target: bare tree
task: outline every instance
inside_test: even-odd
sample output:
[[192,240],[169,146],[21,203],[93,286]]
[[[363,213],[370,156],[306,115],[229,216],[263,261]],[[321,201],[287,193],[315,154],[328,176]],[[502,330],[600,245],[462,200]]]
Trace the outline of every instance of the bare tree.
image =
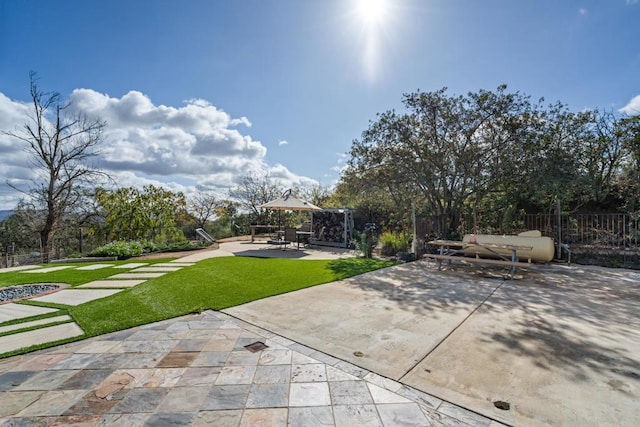
[[255,221],[268,223],[270,212],[259,207],[264,204],[278,197],[282,192],[281,188],[272,182],[268,173],[261,176],[248,175],[244,177],[237,187],[231,189],[230,194],[231,198],[239,201],[241,207],[253,217]]
[[30,72],[30,92],[33,109],[29,120],[20,131],[4,133],[25,143],[36,175],[28,189],[20,189],[8,182],[14,189],[29,195],[33,202],[43,210],[43,219],[38,228],[42,244],[43,262],[49,262],[52,238],[67,211],[75,205],[80,198],[82,187],[100,176],[107,176],[104,172],[94,169],[88,164],[88,160],[97,155],[97,147],[102,141],[102,133],[107,123],[97,118],[90,118],[83,114],[71,112],[70,104],[61,100],[60,94],[53,92],[43,92],[39,87],[36,73]]
[[193,217],[197,227],[204,228],[208,221],[215,217],[218,209],[221,205],[214,193],[198,193],[191,197],[188,204],[188,211]]
[[302,188],[293,191],[298,193],[299,197],[316,205],[321,206],[327,202],[330,198],[333,192],[331,188],[324,186],[320,183]]

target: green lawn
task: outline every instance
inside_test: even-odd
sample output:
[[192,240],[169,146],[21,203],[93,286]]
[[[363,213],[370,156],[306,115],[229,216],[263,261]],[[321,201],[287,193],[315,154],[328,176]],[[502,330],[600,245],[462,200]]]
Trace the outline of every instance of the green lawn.
[[[313,260],[267,259],[244,257],[222,257],[200,261],[196,265],[153,279],[109,297],[93,301],[74,307],[64,307],[86,333],[82,338],[99,335],[208,309],[218,310],[263,298],[345,278],[377,269],[392,266],[394,262],[371,259],[355,258],[336,260]],[[67,269],[41,275],[16,272],[0,274],[0,286],[39,282],[57,282],[68,283],[74,286],[107,277],[116,273],[111,267],[99,270],[85,271]],[[168,261],[164,259],[149,261],[155,263]],[[60,306],[39,303],[39,305]],[[25,304],[37,304],[32,301]]]
[[[65,283],[74,286],[80,285],[91,281],[103,279],[114,274],[128,272],[128,269],[120,269],[106,268],[95,270],[77,270],[73,268],[68,268],[48,273],[25,273],[21,271],[11,272],[5,272],[0,268],[0,288],[13,285],[17,285],[33,283]],[[139,261],[132,260],[118,261],[91,262],[60,264],[52,264],[44,265],[45,268],[63,266],[72,266],[77,267],[85,265],[100,264],[122,265],[134,262],[146,262],[148,266],[157,263],[168,262],[176,258],[165,258],[163,259],[158,259]]]

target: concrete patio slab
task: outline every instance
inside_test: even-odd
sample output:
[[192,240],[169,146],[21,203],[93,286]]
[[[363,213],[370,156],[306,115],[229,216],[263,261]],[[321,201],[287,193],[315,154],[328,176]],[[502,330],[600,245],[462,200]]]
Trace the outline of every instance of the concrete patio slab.
[[33,321],[20,323],[2,327],[0,327],[0,333],[3,333],[32,327],[37,326],[73,320],[70,316],[66,315],[62,315]]
[[5,268],[0,268],[0,273],[13,272],[27,270],[40,268],[39,267],[38,265],[25,265],[23,266],[17,266]]
[[178,266],[169,266],[171,267],[159,266],[154,265],[152,266],[136,268],[135,270],[131,271],[131,273],[154,272],[166,272],[164,273],[170,272],[177,271],[183,268],[184,267]]
[[68,265],[66,266],[59,266],[44,268],[42,268],[34,270],[27,270],[21,272],[23,273],[48,273],[70,268],[74,268],[77,267],[72,265]]
[[179,260],[175,260],[177,261],[173,261],[166,263],[161,263],[153,264],[154,266],[159,267],[173,267],[177,266],[182,267],[187,267],[195,265],[195,263],[191,262],[182,262]]
[[[485,276],[485,270],[465,267],[436,271],[434,263],[419,261],[346,280],[269,298],[229,309],[225,312],[377,373],[504,423],[519,425],[612,425],[635,426],[640,416],[640,319],[640,272],[580,267],[558,268],[551,266],[531,267],[520,280],[508,281]],[[472,420],[479,415],[466,411],[459,419]],[[498,409],[493,403],[499,401],[510,404],[508,410]]]
[[[403,378],[403,382],[440,397],[514,425],[631,425],[633,420],[640,420],[640,311],[640,281],[636,273],[622,270],[593,270],[576,268],[529,275],[522,281],[508,281],[439,347]],[[495,400],[510,403],[510,411],[497,409],[494,405]],[[636,276],[635,284],[628,281]]]
[[454,277],[444,275],[432,276],[427,282],[425,269],[421,263],[410,263],[365,274],[352,279],[323,285],[265,299],[222,311],[302,343],[390,378],[398,379],[411,369],[461,323],[500,285],[503,281],[478,278],[472,287]]
[[50,313],[58,311],[58,309],[49,308],[26,305],[14,303],[0,304],[0,323],[13,320]]
[[126,273],[121,273],[108,277],[111,279],[150,279],[160,277],[167,273],[161,272],[146,272],[148,273],[142,272],[138,273],[132,272]]
[[42,328],[0,337],[0,354],[9,352],[39,344],[70,338],[84,334],[83,330],[76,324],[72,322],[54,326]]
[[98,280],[87,283],[76,287],[76,288],[126,288],[133,287],[145,282],[147,280],[135,280],[120,279],[116,280]]
[[88,290],[66,289],[40,297],[32,298],[31,301],[47,302],[52,303],[76,306],[91,301],[110,296],[123,290],[121,289],[107,289],[99,290],[101,289]]
[[96,270],[114,266],[114,264],[93,264],[89,265],[83,266],[75,268],[78,270],[87,270],[91,271],[92,270]]
[[133,263],[128,263],[120,265],[115,266],[112,268],[121,269],[130,269],[140,267],[147,265],[149,264],[147,263],[135,263],[131,262]]

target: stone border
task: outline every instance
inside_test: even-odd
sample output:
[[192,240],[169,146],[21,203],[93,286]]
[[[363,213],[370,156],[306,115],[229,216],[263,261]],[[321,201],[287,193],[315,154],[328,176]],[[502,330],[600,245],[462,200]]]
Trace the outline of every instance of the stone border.
[[30,299],[47,295],[57,292],[69,287],[70,285],[66,283],[48,282],[40,282],[36,283],[31,283],[19,285],[12,285],[1,288],[3,289],[10,288],[14,288],[26,286],[51,285],[57,286],[57,288],[48,291],[40,292],[40,293],[25,297],[8,300],[0,301],[0,305],[7,304],[13,302]]

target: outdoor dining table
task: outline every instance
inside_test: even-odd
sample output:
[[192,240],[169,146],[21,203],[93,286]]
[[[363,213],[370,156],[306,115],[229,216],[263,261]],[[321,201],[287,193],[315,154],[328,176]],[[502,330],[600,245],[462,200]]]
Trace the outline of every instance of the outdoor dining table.
[[[531,263],[520,262],[517,255],[517,251],[528,251],[532,250],[532,246],[489,243],[455,241],[445,240],[435,240],[427,242],[430,245],[439,247],[439,254],[426,254],[427,257],[436,259],[438,264],[438,270],[440,270],[442,265],[442,261],[446,260],[450,263],[454,260],[479,263],[505,265],[510,267],[510,277],[512,280],[517,266],[529,266]],[[492,259],[480,258],[479,253],[494,255],[497,259]],[[510,258],[499,253],[498,249],[507,250],[512,254]],[[475,257],[461,256],[459,255],[470,255],[474,249],[478,249]]]

